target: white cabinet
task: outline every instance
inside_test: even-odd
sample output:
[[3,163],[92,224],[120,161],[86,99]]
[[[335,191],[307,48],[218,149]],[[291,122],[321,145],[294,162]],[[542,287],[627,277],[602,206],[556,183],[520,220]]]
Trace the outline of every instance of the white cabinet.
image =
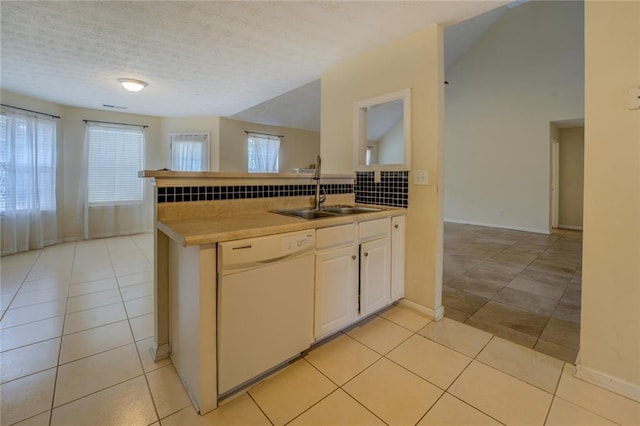
[[326,251],[316,254],[316,276],[315,333],[316,339],[326,336],[347,326],[356,319],[357,305],[357,258],[354,247],[345,247]]
[[391,218],[391,302],[394,302],[403,297],[404,297],[405,261],[405,216],[396,216]]
[[315,309],[314,335],[317,340],[343,329],[359,319],[371,315],[404,296],[404,215],[391,218],[387,218],[364,221],[358,223],[318,229],[316,234]]
[[390,226],[390,218],[385,218],[361,222],[359,224],[360,258],[360,271],[359,284],[360,302],[359,311],[361,317],[367,316],[384,307],[390,303],[390,244],[389,240]]
[[320,339],[348,326],[355,321],[357,317],[358,301],[357,288],[358,290],[357,247],[355,243],[356,231],[354,224],[317,230],[316,270],[315,275],[316,284],[315,317],[314,334],[316,339]]
[[386,306],[390,303],[390,260],[389,237],[381,238],[361,244],[360,249],[361,258],[360,267],[360,313],[362,317],[366,316]]

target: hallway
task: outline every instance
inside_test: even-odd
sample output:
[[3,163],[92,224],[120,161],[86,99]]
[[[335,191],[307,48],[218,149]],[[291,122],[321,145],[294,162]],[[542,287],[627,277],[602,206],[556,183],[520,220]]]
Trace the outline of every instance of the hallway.
[[495,335],[571,363],[575,363],[579,347],[581,291],[582,231],[556,230],[552,235],[548,235],[462,224],[445,223],[443,297],[445,316],[491,333]]

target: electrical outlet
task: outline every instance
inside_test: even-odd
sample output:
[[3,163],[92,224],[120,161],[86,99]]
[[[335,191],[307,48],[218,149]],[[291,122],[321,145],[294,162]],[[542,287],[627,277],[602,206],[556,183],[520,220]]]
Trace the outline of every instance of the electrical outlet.
[[428,171],[426,170],[415,170],[414,173],[414,184],[417,185],[427,185],[428,183]]
[[374,171],[374,183],[381,183],[381,171],[377,170],[378,171]]

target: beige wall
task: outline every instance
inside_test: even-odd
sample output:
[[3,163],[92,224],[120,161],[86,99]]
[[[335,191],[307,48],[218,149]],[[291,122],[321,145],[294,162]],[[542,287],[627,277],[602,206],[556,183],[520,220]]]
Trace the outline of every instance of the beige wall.
[[[62,182],[64,190],[64,202],[62,209],[58,205],[58,213],[64,216],[64,227],[62,237],[66,239],[73,239],[82,238],[82,224],[77,221],[77,211],[78,189],[81,173],[82,156],[86,125],[83,120],[108,121],[129,124],[147,125],[145,151],[145,169],[157,169],[162,167],[163,162],[161,130],[161,119],[156,117],[71,107],[64,107],[61,123],[64,127],[64,142],[62,153],[64,160],[64,178]],[[145,178],[145,202],[142,208],[146,216],[146,229],[153,230],[153,187],[149,180]],[[98,236],[104,233],[104,225],[100,219],[113,220],[98,208],[91,208],[90,231],[92,236]],[[117,217],[118,226],[125,234],[133,225],[139,212],[122,208]]]
[[[84,119],[148,125],[146,136],[145,168],[154,169],[163,167],[163,157],[160,119],[156,117],[145,116],[63,106],[4,91],[2,91],[2,103],[61,116],[58,121],[57,186],[58,235],[61,240],[82,239],[83,225],[78,220],[78,190],[81,177],[81,168],[85,129]],[[152,219],[153,211],[152,196],[153,192],[150,180],[145,180],[145,191],[146,203],[144,207],[148,229],[152,229],[153,223]],[[92,227],[98,233],[103,227],[99,220],[95,220]],[[126,215],[119,218],[123,230],[128,228]],[[96,209],[96,218],[100,214]]]
[[585,120],[585,177],[582,315],[579,367],[635,385],[636,397],[640,399],[640,110],[629,111],[627,103],[627,89],[640,86],[640,2],[614,2],[586,1],[585,42],[586,51]]
[[220,171],[220,149],[219,144],[220,122],[220,117],[216,116],[201,116],[199,117],[173,117],[161,119],[162,150],[162,156],[164,163],[164,167],[170,168],[171,158],[169,152],[169,133],[180,132],[188,132],[209,133],[210,137],[210,145],[209,149],[210,159],[209,163],[210,171]]
[[442,27],[432,26],[418,32],[351,59],[325,71],[322,75],[321,92],[322,96],[321,151],[324,171],[334,173],[353,172],[354,114],[354,103],[358,101],[407,88],[411,89],[412,109],[411,113],[412,155],[412,169],[428,170],[430,184],[426,186],[415,186],[410,184],[406,239],[406,299],[433,310],[441,308],[442,224],[442,192],[437,189],[442,183],[441,169],[442,157],[443,83],[444,79],[443,62]]
[[280,147],[279,167],[281,173],[292,172],[294,168],[307,168],[311,164],[315,163],[316,157],[320,152],[320,134],[317,132],[252,123],[224,118],[220,118],[220,171],[227,172],[247,172],[247,136],[245,131],[252,131],[260,133],[283,135]]
[[448,69],[446,91],[445,216],[447,220],[546,232],[550,230],[550,158],[549,125],[550,121],[583,118],[583,2],[542,1],[525,3],[506,12],[459,61]]
[[559,224],[561,228],[581,229],[583,224],[584,160],[584,127],[575,127],[573,128],[563,128],[559,129],[560,170],[559,177]]

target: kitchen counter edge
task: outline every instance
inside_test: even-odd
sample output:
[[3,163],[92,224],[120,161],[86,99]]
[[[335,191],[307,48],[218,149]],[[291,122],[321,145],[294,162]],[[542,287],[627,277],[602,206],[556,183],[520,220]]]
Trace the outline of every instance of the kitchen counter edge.
[[317,229],[395,216],[406,215],[408,209],[382,206],[366,206],[382,208],[382,211],[314,219],[306,219],[286,216],[266,211],[255,213],[248,213],[225,217],[207,217],[160,221],[156,223],[157,228],[172,239],[178,242],[184,247],[202,245],[234,240],[257,237],[309,229]]

